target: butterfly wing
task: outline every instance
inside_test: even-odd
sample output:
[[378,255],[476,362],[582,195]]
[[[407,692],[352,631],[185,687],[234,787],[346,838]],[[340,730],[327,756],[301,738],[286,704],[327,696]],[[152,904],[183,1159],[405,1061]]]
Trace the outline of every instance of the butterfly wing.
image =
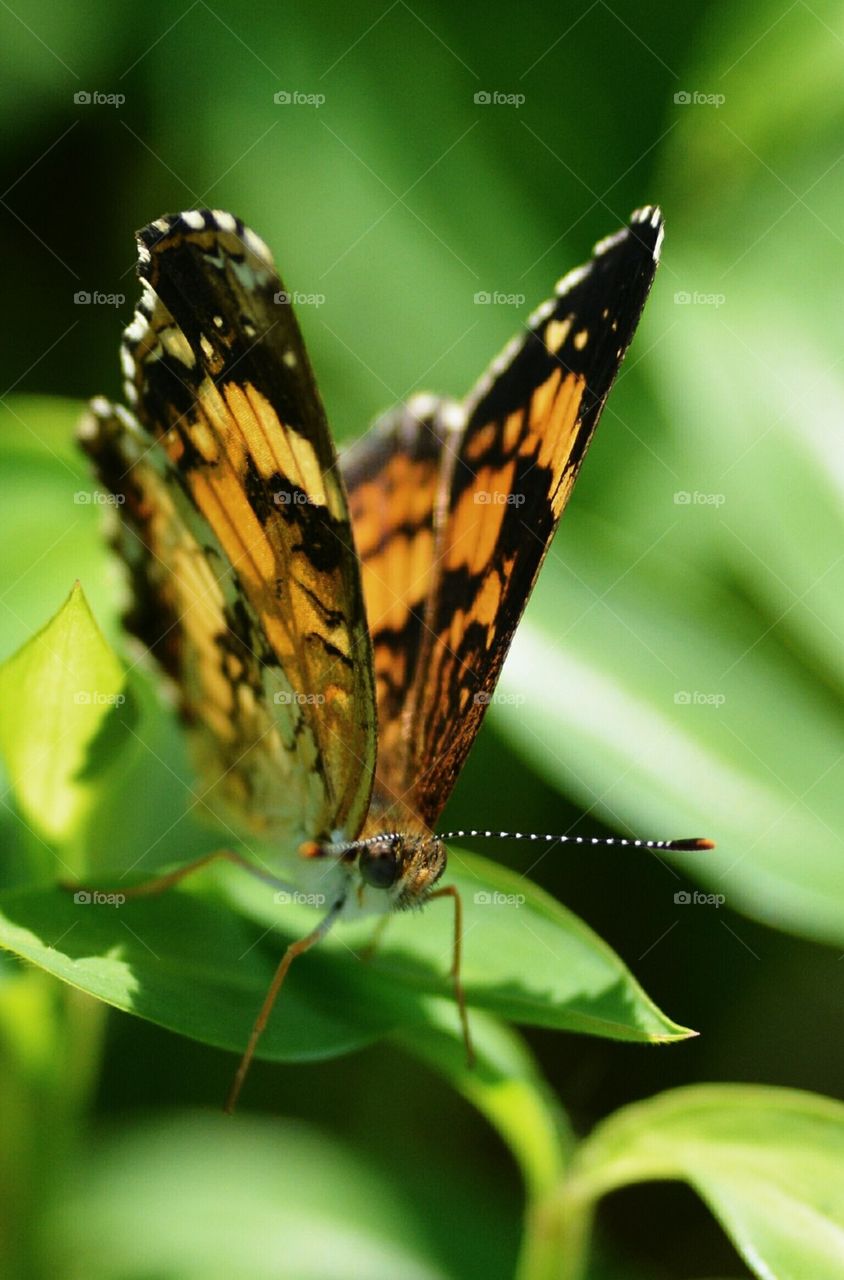
[[[618,368],[634,333],[655,274],[663,232],[660,211],[648,207],[634,214],[628,227],[597,245],[592,260],[560,281],[555,296],[531,317],[525,334],[507,348],[465,403],[465,422],[456,444],[440,450],[437,528],[426,578],[429,587],[411,671],[403,672],[404,700],[397,720],[398,699],[379,703],[381,737],[398,736],[403,742],[397,761],[378,760],[378,773],[388,776],[391,797],[401,800],[401,819],[417,815],[430,828],[436,823],[477,734],[514,633],[571,490]],[[357,511],[362,491],[355,482],[351,490],[352,509]],[[382,563],[382,577],[391,571]]]
[[156,221],[139,234],[142,301],[125,335],[121,354],[131,412],[96,401],[82,434],[103,482],[120,499],[121,547],[130,569],[135,600],[128,623],[175,681],[182,713],[190,726],[211,788],[210,802],[239,826],[278,836],[315,839],[338,831],[350,839],[361,829],[369,804],[376,745],[371,649],[346,504],[332,443],[300,334],[269,252],[259,239],[230,214],[196,211]]
[[379,732],[376,809],[381,810],[399,802],[407,790],[406,757],[414,726],[408,722],[408,692],[417,672],[426,608],[435,580],[435,539],[448,497],[443,460],[455,449],[463,423],[463,411],[456,402],[418,395],[406,405],[384,415],[368,432],[341,455],[341,468],[346,482],[355,541],[360,563],[373,652]]

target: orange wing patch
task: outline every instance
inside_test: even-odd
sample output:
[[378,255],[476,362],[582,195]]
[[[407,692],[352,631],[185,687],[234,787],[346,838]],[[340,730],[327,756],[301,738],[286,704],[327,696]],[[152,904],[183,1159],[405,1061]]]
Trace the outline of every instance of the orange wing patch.
[[[365,600],[373,648],[379,740],[373,819],[398,803],[407,790],[406,759],[412,735],[408,698],[416,675],[424,612],[436,578],[435,540],[447,495],[446,473],[462,423],[460,408],[452,402],[418,396],[403,408],[383,416],[370,432],[342,455],[341,466],[349,491],[349,503],[357,551],[361,564]],[[410,813],[407,824],[418,825]]]

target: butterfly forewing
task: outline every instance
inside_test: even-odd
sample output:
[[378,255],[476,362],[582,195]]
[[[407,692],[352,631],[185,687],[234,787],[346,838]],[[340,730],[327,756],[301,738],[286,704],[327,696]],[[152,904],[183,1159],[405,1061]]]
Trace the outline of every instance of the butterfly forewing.
[[[654,276],[663,231],[659,211],[649,208],[636,213],[628,227],[599,245],[591,261],[561,281],[556,296],[531,317],[526,334],[505,351],[466,402],[464,427],[455,448],[441,453],[442,496],[428,579],[430,584],[412,668],[404,672],[403,720],[407,741],[390,775],[391,794],[403,797],[404,810],[434,826],[475,738],[515,630],[575,480],[604,403],[635,329]],[[391,569],[382,561],[381,576],[389,578]],[[357,500],[357,484],[352,486],[352,510]]]
[[368,811],[376,740],[371,651],[358,568],[334,449],[295,319],[265,245],[231,215],[200,211],[159,220],[139,234],[143,300],[125,336],[122,358],[131,415],[99,405],[88,425],[88,446],[106,485],[124,496],[124,538],[134,541],[135,630],[176,680],[183,713],[193,726],[216,789],[253,828],[314,837],[358,833]]

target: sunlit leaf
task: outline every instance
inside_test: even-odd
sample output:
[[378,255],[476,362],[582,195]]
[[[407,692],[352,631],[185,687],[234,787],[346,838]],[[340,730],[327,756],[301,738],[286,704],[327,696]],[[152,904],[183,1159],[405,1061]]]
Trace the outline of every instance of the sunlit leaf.
[[592,1200],[619,1187],[642,1181],[680,1179],[694,1187],[715,1214],[753,1272],[766,1280],[835,1280],[844,1272],[844,1106],[838,1102],[799,1091],[751,1086],[712,1085],[676,1090],[621,1110],[600,1125],[581,1146],[575,1158],[564,1196],[571,1202]]
[[[121,903],[122,882],[72,893],[62,889],[10,892],[0,896],[0,943],[67,982],[111,1004],[208,1043],[241,1051],[285,943],[313,928],[313,909],[294,903],[276,904],[272,891],[235,870],[224,878],[232,900],[215,903],[185,891]],[[668,1042],[692,1034],[662,1015],[615,954],[581,922],[535,887],[484,860],[461,854],[453,874],[466,902],[463,978],[469,1002],[510,1020],[640,1042]],[[290,1060],[330,1056],[357,1047],[401,1026],[428,1020],[426,996],[448,994],[453,925],[442,903],[396,919],[377,957],[365,964],[354,954],[367,940],[372,925],[339,926],[324,943],[295,965],[259,1050],[264,1058]]]
[[70,839],[92,802],[100,770],[113,762],[113,751],[125,743],[126,734],[118,734],[114,742],[109,739],[125,702],[123,669],[97,627],[78,583],[55,618],[0,667],[0,746],[23,817],[36,834],[49,840]]
[[[840,708],[831,697],[812,692],[806,674],[744,601],[735,600],[723,586],[647,543],[630,552],[622,534],[582,518],[569,524],[565,555],[554,553],[510,656],[495,713],[499,729],[513,738],[536,769],[612,828],[651,839],[703,834],[717,841],[716,851],[678,856],[674,864],[683,876],[725,896],[728,905],[772,924],[832,942],[844,941],[844,837],[839,814],[844,761],[840,751]],[[786,733],[771,733],[772,698]]]

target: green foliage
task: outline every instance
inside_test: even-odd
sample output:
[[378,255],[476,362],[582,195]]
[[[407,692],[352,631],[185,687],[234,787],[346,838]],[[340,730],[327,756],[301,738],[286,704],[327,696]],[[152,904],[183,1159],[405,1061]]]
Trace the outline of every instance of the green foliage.
[[[69,1280],[142,1280],[154,1276],[177,1276],[182,1280],[276,1280],[282,1258],[285,1280],[325,1280],[355,1275],[377,1280],[448,1280],[412,1203],[359,1155],[296,1124],[188,1113],[176,1122],[145,1123],[128,1135],[114,1130],[82,1161],[81,1174],[70,1195],[44,1224],[45,1267]],[[233,1218],[238,1224],[237,1235],[229,1228]]]
[[97,627],[78,583],[57,615],[0,667],[0,747],[22,815],[34,841],[46,849],[46,840],[71,846],[103,790],[103,781],[129,740],[123,669]]
[[[807,1256],[806,1224],[812,1222],[813,1275],[832,1277],[839,1262],[840,1205],[827,1197],[844,1141],[843,1108],[808,1095],[724,1086],[675,1092],[617,1113],[578,1148],[536,1068],[519,1041],[484,1014],[477,1014],[478,1065],[467,1068],[452,1006],[444,1002],[452,922],[432,910],[423,921],[399,917],[373,961],[354,960],[367,935],[361,925],[334,936],[295,970],[258,1052],[268,1060],[307,1061],[342,1054],[388,1034],[443,1075],[491,1121],[520,1164],[529,1196],[529,1229],[520,1271],[525,1280],[580,1275],[587,1255],[592,1203],[610,1189],[649,1178],[685,1178],[698,1189],[750,1264],[766,1276],[798,1277],[794,1259]],[[279,900],[232,867],[199,876],[199,889],[126,902],[122,892],[132,877],[71,890],[39,887],[6,891],[0,902],[0,943],[77,990],[211,1045],[237,1051],[243,1045],[275,964],[264,940],[270,928],[290,939],[312,928],[309,907]],[[464,982],[469,1004],[506,1020],[638,1041],[667,1041],[691,1034],[661,1015],[617,956],[576,917],[528,881],[480,857],[455,850],[450,871],[466,905]],[[57,616],[0,669],[0,686],[11,703],[19,693],[28,713],[6,716],[2,743],[22,809],[60,844],[72,847],[81,814],[96,808],[105,822],[113,779],[100,747],[125,677],[77,586]],[[377,1276],[393,1254],[381,1255],[390,1232],[369,1221],[378,1245],[365,1265]],[[114,1198],[116,1256],[103,1265],[119,1266],[126,1190]],[[156,1236],[155,1250],[182,1266],[171,1228]],[[347,1203],[337,1222],[331,1216],[319,1228],[342,1241]],[[86,1220],[85,1195],[64,1221]],[[186,1144],[184,1159],[195,1161],[203,1141]],[[166,1217],[166,1196],[149,1209]],[[100,696],[74,698],[82,685]],[[124,721],[116,737],[118,748],[129,732]],[[304,1250],[301,1275],[314,1261]]]
[[[826,1280],[843,1272],[841,1104],[842,1044],[838,1033],[844,910],[841,726],[844,576],[840,454],[842,313],[841,2],[651,5],[646,15],[605,4],[488,6],[483,14],[442,5],[219,6],[60,7],[38,1],[0,11],[2,46],[15,71],[4,78],[4,272],[10,339],[0,350],[2,385],[61,394],[4,398],[0,413],[4,516],[0,553],[0,747],[9,782],[0,809],[0,1132],[0,1271],[29,1280],[394,1276],[447,1280],[642,1280],[749,1272],[769,1280]],[[105,509],[70,438],[83,396],[119,388],[116,345],[131,308],[131,228],[200,200],[245,216],[275,249],[288,287],[324,297],[299,315],[335,431],[345,439],[413,389],[462,394],[561,273],[645,200],[663,204],[668,233],[658,282],[506,668],[502,692],[455,795],[449,824],[567,829],[578,813],[641,836],[713,835],[719,848],[660,867],[649,859],[542,859],[529,873],[577,911],[493,863],[455,851],[450,865],[467,901],[465,976],[479,1064],[467,1071],[447,979],[452,921],[445,903],[392,925],[369,964],[356,959],[364,931],[342,932],[296,966],[262,1049],[285,1070],[257,1067],[243,1102],[310,1121],[239,1115],[231,1122],[177,1107],[220,1095],[231,1066],[205,1045],[239,1049],[283,944],[313,919],[227,867],[155,902],[84,904],[47,882],[72,874],[110,891],[214,847],[178,728],[120,632],[120,590],[104,549]],[[610,1193],[652,1179],[687,1182],[723,1227],[726,1253],[682,1207],[635,1230],[641,1199]],[[727,1077],[797,1084],[817,1092],[711,1084],[664,1091],[671,1082]],[[698,885],[727,899],[719,911],[672,904],[673,893]],[[72,304],[76,288],[126,292],[122,309]],[[325,92],[319,110],[276,108],[274,91]],[[73,105],[75,91],[125,91],[125,109]],[[475,106],[476,89],[524,92],[520,109]],[[524,294],[524,307],[474,305],[478,289]],[[519,1262],[513,1246],[522,1210],[509,1157],[522,1175],[526,1200]],[[720,106],[674,102],[678,90],[722,96]],[[74,703],[73,692],[92,689],[126,703]],[[114,1017],[103,1049],[103,1015],[109,1003],[140,1016]],[[475,903],[475,893],[524,894],[524,902]],[[657,1003],[702,1033],[688,1040]]]
[[[278,903],[268,886],[252,884],[238,868],[219,878],[230,888],[227,902],[214,904],[188,891],[125,902],[121,893],[132,880],[102,878],[74,894],[65,888],[20,890],[1,895],[0,941],[21,956],[108,1003],[214,1045],[235,1050],[243,1045],[275,966],[268,949],[257,945],[271,927],[281,929],[273,951],[313,928],[313,909],[293,902]],[[451,878],[464,898],[466,946],[463,978],[469,1002],[515,1021],[642,1042],[675,1040],[691,1034],[661,1015],[616,955],[573,915],[534,886],[486,860],[456,850]],[[298,965],[285,991],[283,1016],[274,1019],[261,1044],[261,1055],[276,1060],[310,1059],[347,1051],[399,1026],[426,1020],[426,996],[447,992],[453,922],[443,905],[419,917],[399,917],[371,963],[353,963],[348,952],[364,945],[372,924],[337,930],[307,962]],[[44,740],[43,723],[38,721],[38,738]],[[28,721],[19,730],[26,738]]]
[[612,1190],[640,1181],[675,1179],[687,1181],[710,1207],[755,1275],[783,1280],[833,1280],[841,1274],[844,1206],[840,1173],[844,1159],[844,1105],[799,1091],[748,1086],[711,1085],[673,1091],[619,1111],[595,1130],[576,1152],[561,1199],[569,1202],[562,1215],[578,1210]]
[[[643,543],[630,568],[619,581],[618,564],[630,551],[630,538],[585,517],[567,522],[565,562],[552,551],[532,611],[515,644],[502,686],[505,697],[498,723],[534,766],[557,788],[574,791],[586,806],[594,795],[606,821],[643,833],[706,834],[717,840],[714,852],[672,860],[683,885],[696,880],[734,909],[834,945],[844,942],[844,864],[835,832],[841,809],[838,772],[841,709],[820,686],[813,687],[793,655],[780,645],[761,643],[759,615],[715,578]],[[775,690],[777,713],[790,732],[771,740],[771,690]],[[787,778],[791,800],[785,804],[781,779]],[[519,714],[504,714],[507,701],[521,708]],[[578,620],[560,630],[559,617]],[[717,617],[717,631],[706,623]]]

